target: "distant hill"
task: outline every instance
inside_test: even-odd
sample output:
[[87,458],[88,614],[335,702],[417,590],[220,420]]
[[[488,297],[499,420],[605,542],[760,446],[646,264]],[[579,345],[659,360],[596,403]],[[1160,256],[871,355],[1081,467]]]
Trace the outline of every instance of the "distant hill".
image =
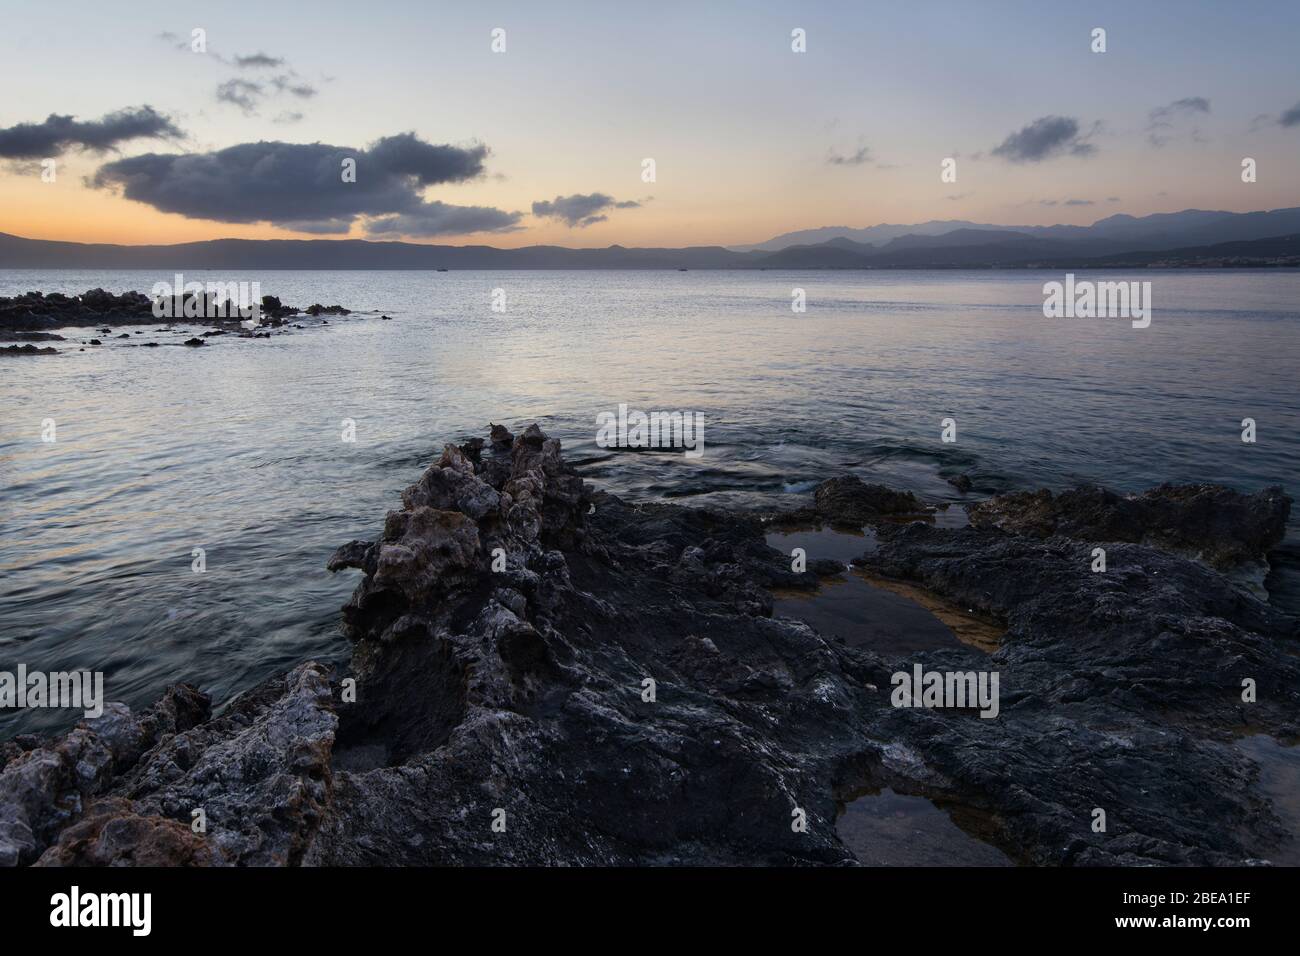
[[880,245],[897,238],[908,235],[925,236],[939,235],[961,229],[1014,231],[1018,227],[998,226],[989,226],[962,220],[934,220],[928,222],[910,225],[884,224],[862,228],[836,226],[790,232],[758,244],[730,247],[738,251],[776,251],[798,245],[820,245],[836,240],[845,239],[861,244],[872,246]]
[[[545,245],[506,250],[484,245],[450,246],[359,240],[256,240],[226,239],[168,245],[129,246],[36,240],[0,233],[0,268],[50,269],[265,270],[378,270],[825,269],[987,268],[1140,266],[1159,263],[1190,266],[1225,257],[1283,265],[1300,231],[1300,209],[1245,214],[1194,212],[1139,218],[1112,216],[1091,226],[1012,229],[962,226],[942,233],[906,233],[872,245],[845,236],[768,251],[741,252],[717,246],[674,248],[630,248],[618,246],[587,250]],[[1275,234],[1271,231],[1289,225],[1289,231]]]
[[500,249],[488,246],[449,246],[362,240],[256,240],[226,239],[167,245],[128,246],[33,240],[0,233],[0,268],[183,269],[429,270],[438,269],[620,269],[739,268],[751,257],[719,247],[694,247],[672,249],[609,247],[602,249],[576,249],[554,246],[534,246],[517,249]]
[[975,232],[1016,233],[1041,239],[1104,239],[1126,244],[1128,248],[1166,249],[1192,245],[1264,238],[1300,233],[1300,208],[1284,208],[1279,210],[1238,213],[1189,209],[1174,213],[1161,213],[1141,217],[1119,214],[1101,219],[1089,226],[1058,225],[1046,226],[1017,226],[982,224],[961,220],[934,220],[909,226],[885,224],[863,228],[836,226],[787,233],[756,245],[732,247],[738,251],[776,251],[795,246],[818,245],[842,239],[879,248],[897,239],[907,237],[940,237]]

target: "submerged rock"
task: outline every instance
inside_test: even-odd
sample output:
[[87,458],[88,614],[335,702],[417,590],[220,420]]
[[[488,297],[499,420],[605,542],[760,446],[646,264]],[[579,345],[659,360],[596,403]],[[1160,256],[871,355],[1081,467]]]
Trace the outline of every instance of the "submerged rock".
[[[1092,573],[1086,541],[884,522],[863,565],[1007,623],[1007,637],[993,656],[963,645],[892,659],[828,639],[800,621],[772,616],[772,587],[815,587],[820,564],[801,574],[764,541],[764,523],[741,514],[625,500],[589,489],[562,459],[560,444],[532,424],[520,434],[447,446],[386,518],[378,538],[342,545],[327,566],[362,572],[343,619],[354,650],[349,671],[335,675],[313,662],[257,686],[213,718],[202,695],[182,686],[138,718],[119,705],[47,744],[25,739],[0,752],[0,862],[60,864],[733,864],[854,862],[835,830],[836,797],[880,785],[972,811],[985,838],[1019,862],[1077,864],[1237,864],[1266,857],[1286,834],[1231,735],[1247,728],[1294,734],[1300,706],[1295,623],[1205,566],[1147,545],[1115,543],[1106,573]],[[890,680],[918,664],[930,670],[998,673],[1002,692],[996,718],[967,708],[893,707]],[[911,514],[915,497],[839,479],[822,496],[827,516]],[[193,809],[205,807],[208,830],[200,839],[189,828]],[[1093,832],[1094,808],[1106,810],[1107,831]],[[1256,702],[1243,701],[1242,680],[1255,681]]]

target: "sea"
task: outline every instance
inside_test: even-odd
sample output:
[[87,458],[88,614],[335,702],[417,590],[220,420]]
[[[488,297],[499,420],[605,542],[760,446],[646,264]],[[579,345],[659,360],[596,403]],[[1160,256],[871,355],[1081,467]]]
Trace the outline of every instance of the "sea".
[[[486,433],[491,421],[518,430],[533,421],[563,442],[566,456],[592,485],[639,500],[740,507],[797,505],[821,479],[850,473],[953,505],[1007,490],[1095,483],[1135,492],[1163,482],[1220,482],[1249,493],[1274,483],[1300,493],[1300,271],[1160,270],[1075,276],[1077,280],[1151,281],[1152,322],[1138,329],[1127,318],[1046,318],[1043,286],[1064,274],[1033,271],[694,271],[186,272],[185,281],[255,282],[288,304],[342,304],[355,314],[303,319],[268,339],[212,336],[201,349],[180,344],[205,328],[180,322],[111,330],[63,329],[57,357],[0,357],[0,669],[102,671],[107,699],[144,707],[176,680],[197,684],[219,704],[302,659],[347,660],[339,612],[357,582],[357,572],[329,573],[325,561],[340,543],[378,537],[386,513],[447,443]],[[703,422],[703,455],[632,453],[597,444],[597,419],[627,409],[700,414]],[[173,272],[0,269],[0,297],[26,292],[149,291]],[[1274,603],[1300,612],[1300,538],[1295,521],[1265,584]],[[0,737],[66,729],[78,716],[62,710],[0,711]],[[946,481],[967,474],[974,488],[964,494]]]

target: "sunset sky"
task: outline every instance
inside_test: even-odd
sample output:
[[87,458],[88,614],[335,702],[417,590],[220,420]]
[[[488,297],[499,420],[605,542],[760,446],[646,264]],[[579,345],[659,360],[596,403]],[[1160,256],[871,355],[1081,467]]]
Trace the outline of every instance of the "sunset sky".
[[[1192,208],[1244,211],[1300,205],[1300,2],[1123,2],[1076,5],[1037,2],[745,3],[432,3],[427,0],[185,3],[178,0],[42,3],[11,0],[0,39],[5,95],[0,102],[0,230],[28,237],[100,242],[157,243],[228,237],[354,237],[450,243],[673,246],[753,243],[800,228],[953,219],[1010,224],[1088,223],[1119,212],[1138,215]],[[338,180],[338,156],[358,156],[356,184]],[[1257,159],[1258,182],[1241,182],[1242,157]],[[943,158],[957,159],[957,183],[940,181]],[[57,181],[42,182],[40,159],[56,159]],[[1105,54],[1090,51],[1095,26],[1107,30]],[[207,53],[189,49],[195,27],[206,30]],[[492,29],[505,29],[506,52],[492,52]],[[790,49],[795,28],[806,31],[807,53]],[[641,181],[644,158],[655,160],[656,182]],[[161,137],[125,135],[152,125]]]

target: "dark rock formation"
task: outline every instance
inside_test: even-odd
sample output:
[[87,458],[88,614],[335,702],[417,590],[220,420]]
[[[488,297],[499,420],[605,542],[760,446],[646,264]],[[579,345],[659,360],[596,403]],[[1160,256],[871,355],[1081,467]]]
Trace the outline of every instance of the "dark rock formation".
[[[952,721],[933,711],[895,711],[886,722],[945,782],[938,792],[958,803],[985,808],[999,817],[1019,856],[1033,862],[1091,864],[1225,863],[1266,856],[1287,835],[1265,800],[1252,788],[1258,771],[1231,743],[1232,734],[1259,727],[1284,738],[1300,730],[1300,662],[1294,654],[1298,624],[1201,565],[1142,545],[1114,544],[1105,573],[1091,572],[1091,545],[1056,536],[1044,541],[970,529],[940,529],[918,524],[879,530],[877,551],[859,560],[873,571],[918,583],[933,593],[1007,621],[1004,644],[989,663],[1001,672],[1002,713],[997,720]],[[1106,834],[1081,833],[1078,817],[1105,808],[1109,822]],[[1245,679],[1256,682],[1257,702],[1243,702]],[[921,726],[901,726],[919,712]]]
[[882,518],[896,518],[900,516],[920,516],[930,511],[910,492],[898,491],[879,484],[868,484],[852,474],[823,481],[814,490],[815,512],[817,517],[833,524],[859,527]]
[[[260,685],[211,718],[203,695],[182,685],[138,718],[119,705],[60,739],[14,741],[0,751],[0,862],[59,864],[732,864],[853,862],[835,832],[836,797],[880,785],[978,814],[982,836],[1021,862],[1080,864],[1236,864],[1267,856],[1283,837],[1282,825],[1231,735],[1247,729],[1294,735],[1300,707],[1296,623],[1202,565],[1141,544],[1113,544],[1106,573],[1092,574],[1087,542],[883,521],[864,565],[1006,622],[1006,641],[992,657],[964,645],[893,660],[824,638],[801,621],[772,617],[772,587],[815,587],[818,568],[799,575],[764,540],[764,523],[744,515],[627,501],[588,489],[561,459],[560,445],[532,425],[514,438],[449,445],[386,518],[379,538],[341,546],[328,565],[363,575],[343,614],[353,653],[350,671],[334,676],[312,662]],[[891,675],[919,663],[929,670],[996,670],[1002,679],[999,716],[986,720],[970,710],[891,707]],[[837,481],[822,496],[828,516],[896,515],[920,508],[910,495]],[[1242,701],[1244,678],[1257,681],[1258,702]],[[1107,810],[1107,832],[1091,831],[1096,807]],[[194,809],[206,812],[207,833],[191,830]],[[791,826],[805,812],[806,832]]]
[[1139,495],[1122,495],[1090,485],[1054,495],[1048,490],[1007,494],[968,507],[972,526],[1043,538],[1058,534],[1085,541],[1142,543],[1202,560],[1221,570],[1245,563],[1259,562],[1283,540],[1292,500],[1276,485],[1248,496],[1218,485],[1177,486],[1165,484]]
[[0,297],[0,328],[12,331],[25,330],[43,330],[65,326],[115,325],[156,322],[152,310],[152,300],[136,291],[117,296],[100,289],[93,289],[80,296],[68,296],[58,293],[29,292],[12,298]]
[[5,347],[0,347],[0,355],[10,356],[29,355],[51,355],[58,354],[58,350],[51,347],[40,347],[29,343],[24,345],[12,345]]
[[[79,296],[67,296],[61,293],[28,292],[16,297],[0,297],[0,335],[38,331],[70,326],[104,326],[98,330],[107,333],[123,325],[156,324],[161,316],[155,314],[154,300],[138,291],[115,295],[102,289],[92,289]],[[200,296],[190,293],[175,298],[169,305],[172,320],[188,324],[237,325],[240,319],[232,302],[219,303],[214,295],[206,292]],[[278,297],[262,296],[261,318],[264,325],[281,326],[287,317],[302,314],[303,310],[282,304]],[[312,315],[327,314],[350,315],[351,311],[340,306],[313,305],[307,312]]]
[[[9,758],[0,774],[0,864],[84,865],[234,863],[254,865],[297,864],[318,823],[329,796],[329,760],[336,724],[326,670],[315,664],[306,664],[239,697],[220,717],[212,718],[207,698],[188,685],[177,685],[151,710],[137,717],[121,704],[109,704],[102,718],[82,722],[68,735]],[[192,831],[193,811],[203,810],[208,828],[201,842]]]

